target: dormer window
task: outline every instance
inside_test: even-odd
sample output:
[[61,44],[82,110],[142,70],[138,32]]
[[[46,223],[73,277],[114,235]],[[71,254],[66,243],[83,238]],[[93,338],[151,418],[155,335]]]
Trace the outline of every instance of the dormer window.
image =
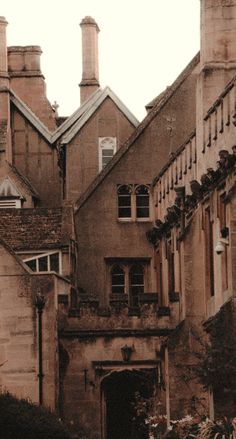
[[0,184],[0,209],[7,208],[21,208],[22,206],[23,195],[20,193],[15,185],[9,177],[6,177]]
[[112,158],[115,153],[117,148],[117,144],[116,139],[115,137],[100,137],[99,140],[99,173],[105,167]]
[[34,272],[55,272],[60,274],[61,272],[61,261],[60,252],[56,251],[57,252],[54,251],[42,254],[30,258],[24,259],[24,263]]

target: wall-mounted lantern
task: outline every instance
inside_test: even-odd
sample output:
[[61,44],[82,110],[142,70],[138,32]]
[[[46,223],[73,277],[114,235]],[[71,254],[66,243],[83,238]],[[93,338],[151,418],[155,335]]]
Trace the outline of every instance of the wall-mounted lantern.
[[121,346],[121,350],[123,361],[125,362],[129,362],[133,351],[134,350],[133,346],[130,346],[126,345],[122,347]]

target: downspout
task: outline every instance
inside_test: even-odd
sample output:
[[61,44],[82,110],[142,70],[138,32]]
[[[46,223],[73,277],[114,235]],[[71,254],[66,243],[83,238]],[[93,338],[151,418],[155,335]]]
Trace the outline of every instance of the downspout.
[[170,427],[170,392],[169,373],[169,359],[168,346],[165,346],[165,376],[166,394],[166,409],[167,425],[167,429],[171,428]]
[[42,338],[42,317],[43,311],[45,304],[45,299],[43,295],[39,294],[37,294],[35,298],[35,299],[34,303],[38,313],[38,372],[39,392],[39,405],[43,405],[43,380],[44,376],[43,371],[43,359]]

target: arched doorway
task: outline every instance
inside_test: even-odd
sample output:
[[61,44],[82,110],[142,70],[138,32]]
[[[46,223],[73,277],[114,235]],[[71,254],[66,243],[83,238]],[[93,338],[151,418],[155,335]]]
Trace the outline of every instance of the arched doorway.
[[102,390],[104,398],[105,408],[104,424],[105,439],[148,439],[148,429],[145,423],[146,412],[144,403],[149,404],[154,393],[156,373],[154,369],[145,370],[126,370],[118,372],[114,372],[103,380],[102,385]]

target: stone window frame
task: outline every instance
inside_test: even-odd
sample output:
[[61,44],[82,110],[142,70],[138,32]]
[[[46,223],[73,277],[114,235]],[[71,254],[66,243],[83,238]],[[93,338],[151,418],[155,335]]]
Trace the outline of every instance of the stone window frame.
[[[61,251],[57,250],[53,250],[46,252],[42,253],[29,257],[23,259],[23,262],[33,271],[31,272],[40,273],[46,273],[55,272],[61,275],[62,273],[62,256]],[[52,270],[51,269],[51,260],[49,256],[57,254],[58,254],[58,271]],[[47,258],[47,270],[41,270],[40,267],[40,261],[38,261],[42,258]],[[33,270],[28,263],[29,262],[33,261],[37,262],[36,263],[35,268],[37,269]]]
[[[148,288],[150,264],[150,258],[109,258],[106,262],[108,267],[108,273],[109,283],[108,281],[109,289],[109,295],[111,299],[127,300],[129,306],[139,306],[139,302],[138,297],[144,294]],[[142,291],[135,295],[131,296],[131,285],[130,280],[131,270],[136,266],[142,267],[143,272],[143,276]],[[124,291],[117,293],[112,289],[112,272],[115,267],[119,267],[123,270],[124,274]],[[134,296],[136,298],[133,300]]]
[[[99,172],[100,172],[104,169],[107,164],[113,157],[117,150],[117,138],[115,137],[99,137],[98,142],[98,158]],[[109,160],[105,163],[104,161],[103,152],[106,151],[111,151],[109,150],[113,150],[113,153]]]
[[[119,222],[151,222],[151,203],[150,184],[144,184],[117,184],[117,217]],[[144,195],[137,192],[142,188],[147,191],[148,197],[148,206],[139,204],[138,203],[139,198]],[[123,188],[127,188],[127,199],[128,197],[128,192],[130,196],[130,202],[125,206],[122,205],[121,198],[125,198],[125,193],[122,194],[121,191]],[[139,216],[138,209],[145,209],[148,208],[148,215]],[[121,210],[126,208],[130,210],[130,214],[126,216],[121,216]]]

